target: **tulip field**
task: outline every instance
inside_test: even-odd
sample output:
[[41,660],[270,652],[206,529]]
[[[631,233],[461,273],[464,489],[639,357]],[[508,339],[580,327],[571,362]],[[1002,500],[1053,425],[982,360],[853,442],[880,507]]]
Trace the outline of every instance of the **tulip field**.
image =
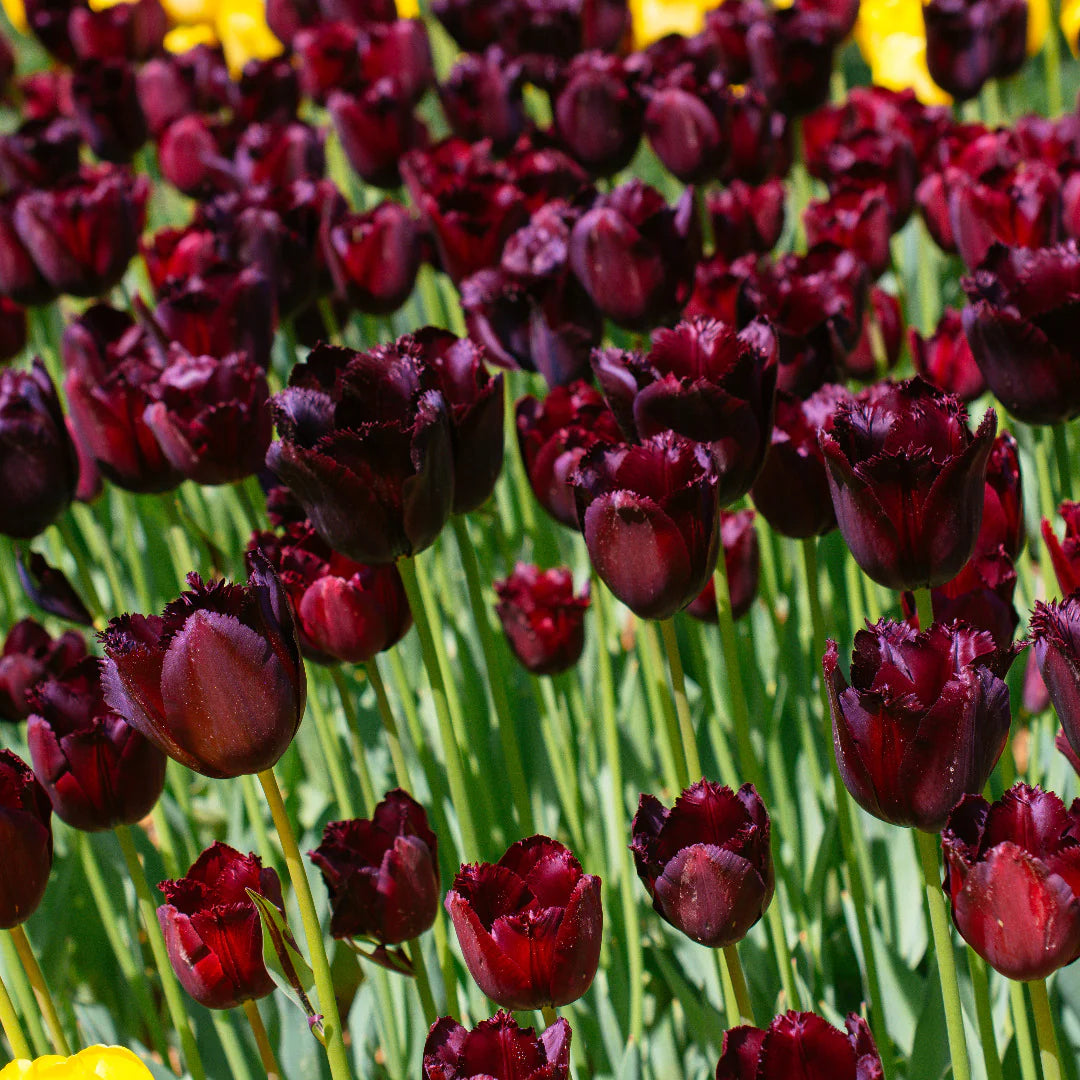
[[1072,0],[204,0],[0,0],[0,1080],[1080,1080],[1080,15]]

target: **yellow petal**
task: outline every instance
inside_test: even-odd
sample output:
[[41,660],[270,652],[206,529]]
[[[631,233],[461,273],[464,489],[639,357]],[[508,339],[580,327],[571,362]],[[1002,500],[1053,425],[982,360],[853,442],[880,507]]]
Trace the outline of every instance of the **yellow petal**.
[[164,46],[167,51],[176,54],[182,54],[199,45],[216,45],[217,37],[213,27],[208,23],[189,26],[177,26],[167,33],[164,40]]
[[705,13],[716,6],[716,0],[631,0],[630,4],[633,21],[635,45],[641,48],[671,33],[680,33],[687,36],[697,34],[704,27]]
[[399,18],[416,18],[420,16],[420,9],[418,0],[397,0],[397,10]]
[[47,1055],[31,1061],[24,1059],[18,1059],[11,1062],[0,1071],[0,1080],[40,1080],[43,1075],[43,1070],[56,1065],[66,1065],[67,1059],[56,1055]]
[[94,1045],[69,1058],[51,1055],[38,1058],[33,1061],[21,1060],[13,1061],[0,1072],[0,1080],[152,1080],[152,1074],[133,1052],[125,1047]]
[[952,98],[934,83],[926,66],[925,37],[896,33],[877,40],[877,46],[868,58],[874,83],[889,89],[900,90],[910,87],[921,102],[928,105],[948,104]]
[[251,59],[267,59],[280,55],[285,48],[269,29],[265,16],[265,3],[261,0],[225,0],[219,6],[215,25],[231,75],[237,79],[245,65]]
[[1050,25],[1050,9],[1049,0],[1028,0],[1027,47],[1027,54],[1032,57],[1040,51],[1045,41]]
[[88,0],[89,6],[92,11],[102,11],[120,4],[134,4],[138,0]]
[[194,25],[202,23],[213,23],[218,5],[212,0],[162,0],[162,4],[171,23],[182,25]]
[[1080,55],[1080,49],[1078,49],[1078,39],[1080,39],[1080,0],[1063,0],[1060,17],[1061,29],[1074,55]]
[[13,27],[22,34],[29,34],[29,25],[27,19],[23,0],[0,0],[5,14]]

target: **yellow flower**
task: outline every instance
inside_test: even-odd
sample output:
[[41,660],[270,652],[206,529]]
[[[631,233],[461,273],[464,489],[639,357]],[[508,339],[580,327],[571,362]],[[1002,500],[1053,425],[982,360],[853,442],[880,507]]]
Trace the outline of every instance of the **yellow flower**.
[[182,25],[194,25],[202,23],[213,23],[218,6],[215,0],[162,0],[162,4],[171,23]]
[[680,33],[687,36],[695,35],[704,27],[705,13],[717,6],[717,0],[629,0],[633,19],[634,39],[637,47],[641,48],[671,33]]
[[205,23],[187,26],[177,26],[166,33],[163,44],[166,50],[175,54],[182,54],[199,45],[217,45],[217,36],[212,25]]
[[1034,56],[1040,51],[1046,39],[1050,23],[1050,9],[1049,0],[1028,0],[1027,44],[1026,49],[1028,56]]
[[1074,55],[1080,55],[1078,48],[1078,38],[1080,38],[1080,0],[1063,0],[1060,17],[1060,26]]
[[0,1080],[152,1080],[152,1074],[130,1050],[121,1046],[92,1046],[69,1058],[49,1055],[30,1061],[24,1059],[13,1061],[0,1071]]
[[420,14],[420,9],[418,0],[397,0],[397,9],[399,18],[417,18]]
[[23,34],[29,34],[29,25],[27,19],[23,0],[0,0],[5,14],[14,29]]
[[924,37],[900,33],[889,35],[880,41],[880,46],[869,58],[874,83],[889,89],[898,90],[910,87],[920,102],[927,105],[949,104],[952,98],[936,84],[931,77],[926,64],[926,43]]
[[252,59],[268,59],[280,55],[284,50],[284,46],[271,32],[266,22],[264,0],[222,0],[217,9],[215,24],[217,35],[224,51],[227,64],[233,77],[237,78],[247,62]]

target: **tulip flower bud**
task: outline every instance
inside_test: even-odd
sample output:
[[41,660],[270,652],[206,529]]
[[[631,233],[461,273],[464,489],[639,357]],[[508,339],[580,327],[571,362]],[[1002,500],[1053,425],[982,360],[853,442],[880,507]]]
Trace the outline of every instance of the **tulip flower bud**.
[[831,194],[827,201],[811,201],[803,213],[808,246],[812,247],[820,243],[827,243],[853,252],[866,264],[873,279],[877,279],[891,264],[890,240],[891,236],[889,206],[881,189],[864,190],[851,188]]
[[26,693],[41,679],[51,675],[58,675],[87,655],[85,641],[80,633],[73,631],[66,631],[54,640],[43,627],[32,618],[26,618],[16,623],[7,634],[0,657],[0,720],[15,722],[25,719],[31,713]]
[[947,308],[942,315],[935,332],[925,340],[914,327],[909,329],[909,346],[917,373],[929,383],[965,402],[972,402],[986,390],[986,384],[981,372],[976,364],[964,332],[960,312]]
[[958,101],[966,101],[976,96],[988,79],[1013,73],[1016,69],[1016,48],[1022,64],[1027,36],[1028,5],[1024,0],[932,0],[923,7],[926,38],[926,63],[933,81]]
[[1080,633],[1080,594],[1073,593],[1061,601],[1046,603],[1036,601],[1030,625],[1030,632],[1039,668],[1048,693],[1071,745],[1080,752]]
[[47,795],[31,769],[14,752],[0,749],[0,844],[4,853],[3,865],[0,871],[0,929],[11,929],[27,920],[37,908],[44,894],[52,866],[53,842],[51,827],[51,806]]
[[1013,980],[1040,980],[1080,957],[1080,881],[1075,870],[1080,846],[1080,806],[1068,809],[1056,794],[1017,783],[992,805],[977,793],[966,796],[951,813],[942,836],[945,865],[944,890],[949,899],[954,923],[965,941],[995,970]]
[[711,217],[715,250],[718,254],[731,261],[749,252],[767,252],[772,250],[780,239],[785,221],[785,186],[779,178],[772,178],[758,185],[750,185],[740,180],[734,180],[720,191],[709,193],[706,198],[707,211]]
[[124,59],[83,61],[76,70],[72,84],[72,95],[76,118],[83,138],[96,156],[102,160],[119,163],[129,162],[148,137],[147,125],[136,95],[136,77],[132,65]]
[[632,826],[632,849],[638,874],[653,901],[654,909],[668,922],[696,942],[717,949],[735,944],[760,920],[772,897],[774,884],[768,813],[752,785],[746,784],[737,791],[703,779],[682,792],[670,811],[651,795],[642,794]]
[[283,585],[265,557],[257,553],[248,556],[252,569],[247,586],[220,581],[207,585],[195,574],[188,575],[190,590],[166,606],[161,616],[126,615],[113,619],[101,636],[106,658],[102,680],[106,703],[169,756],[204,775],[221,778],[260,772],[271,767],[288,748],[300,723],[305,703],[305,675],[294,623]]
[[795,4],[791,7],[773,9],[767,18],[755,22],[747,34],[747,48],[754,82],[780,111],[789,116],[802,115],[813,111],[827,100],[836,44],[841,41],[827,17],[807,4]]
[[1009,432],[1002,432],[995,439],[988,462],[984,498],[982,523],[975,551],[992,551],[1001,546],[1012,560],[1017,560],[1026,542],[1022,482],[1018,446],[1014,437]]
[[519,1028],[511,1014],[499,1011],[494,1018],[482,1021],[470,1031],[448,1016],[432,1025],[423,1051],[423,1080],[465,1080],[482,1077],[486,1080],[569,1080],[571,1028],[565,1019],[558,1019],[537,1036],[533,1028]]
[[150,812],[163,790],[167,758],[151,743],[106,706],[102,692],[99,663],[95,658],[87,658],[58,676],[47,677],[32,689],[29,699],[32,710],[26,731],[32,764],[58,816],[71,827],[87,831],[99,831],[139,821]]
[[[726,575],[730,594],[732,619],[738,620],[748,613],[757,594],[760,574],[760,549],[757,532],[754,525],[755,511],[747,509],[739,511],[720,510],[720,531]],[[686,607],[686,612],[695,618],[714,623],[718,622],[718,613],[714,578],[710,578],[701,593]]]
[[1021,646],[998,649],[991,634],[958,624],[947,626],[937,623],[920,633],[905,624],[883,620],[855,635],[850,687],[839,670],[837,643],[829,641],[823,661],[832,718],[834,747],[841,777],[853,798],[869,813],[891,823],[937,833],[962,795],[982,790],[1006,743],[1011,719],[1008,690],[1003,680]]
[[439,97],[454,135],[469,141],[491,140],[493,147],[501,149],[511,146],[525,128],[525,117],[522,92],[524,76],[521,64],[508,58],[498,46],[493,46],[482,54],[465,54],[458,58],[445,81],[439,88]]
[[401,183],[399,164],[405,153],[428,144],[427,127],[415,116],[411,104],[401,100],[387,80],[380,80],[355,97],[335,90],[328,98],[328,107],[338,138],[351,166],[366,183],[383,188],[393,188]]
[[183,878],[162,882],[159,886],[167,901],[156,910],[172,967],[183,987],[196,1002],[211,1009],[228,1009],[270,994],[275,986],[263,960],[261,919],[255,904],[247,894],[248,888],[266,898],[285,915],[281,887],[276,870],[263,867],[260,858],[253,853],[246,856],[218,841],[202,853]]
[[602,933],[601,882],[598,877],[584,874],[576,858],[562,844],[539,834],[513,844],[496,864],[462,865],[445,900],[469,972],[486,995],[506,1009],[521,1010],[569,1004],[585,994],[598,967]]
[[1057,540],[1052,524],[1044,517],[1041,529],[1059,587],[1063,595],[1068,596],[1080,588],[1080,503],[1066,501],[1059,506],[1059,513],[1065,523],[1065,535],[1061,541]]
[[417,937],[432,926],[438,912],[439,884],[436,837],[429,827],[424,808],[399,788],[388,793],[376,806],[370,819],[331,822],[324,828],[321,845],[308,855],[319,869],[330,895],[331,916],[330,931],[334,938],[367,938],[382,946],[398,945]]
[[496,610],[512,650],[519,661],[527,670],[537,675],[554,675],[567,670],[579,661],[584,645],[584,616],[590,602],[588,587],[580,597],[573,594],[573,574],[567,567],[541,571],[538,567],[518,562],[509,578],[493,583],[499,600]]

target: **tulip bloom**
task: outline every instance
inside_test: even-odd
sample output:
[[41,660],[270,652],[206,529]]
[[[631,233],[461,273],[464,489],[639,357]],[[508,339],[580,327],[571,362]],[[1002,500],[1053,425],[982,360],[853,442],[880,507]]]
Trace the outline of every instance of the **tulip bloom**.
[[1056,538],[1051,522],[1044,518],[1042,524],[1042,533],[1061,592],[1067,596],[1080,588],[1080,503],[1066,501],[1059,506],[1059,513],[1065,523],[1065,534],[1061,542]]
[[1060,720],[1066,736],[1073,749],[1080,752],[1080,634],[1080,594],[1074,592],[1062,601],[1046,603],[1036,601],[1030,625],[1030,631],[1039,668],[1048,693]]
[[304,713],[306,682],[294,621],[282,583],[263,555],[255,553],[248,557],[252,569],[247,586],[220,581],[204,584],[197,574],[188,575],[190,590],[166,606],[161,616],[126,615],[113,619],[101,636],[105,653],[103,684],[106,704],[167,754],[187,767],[211,777],[222,778],[260,772],[273,766],[291,743]]
[[986,383],[976,363],[964,332],[961,314],[952,308],[945,310],[934,333],[926,339],[914,328],[909,329],[909,346],[917,373],[933,385],[965,402],[973,401],[985,391]]
[[599,877],[584,874],[576,858],[562,844],[540,835],[513,843],[497,864],[463,865],[444,901],[470,972],[484,993],[503,1008],[521,1010],[569,1004],[585,994],[598,967],[602,933],[601,883]]
[[942,837],[945,866],[944,890],[951,903],[953,920],[962,937],[989,965],[1008,978],[1025,981],[1042,979],[1080,957],[1080,872],[1076,869],[1080,847],[1080,806],[1067,809],[1058,795],[1019,783],[1006,792],[1000,800],[990,805],[980,794],[970,794],[952,811]]
[[308,854],[321,873],[330,895],[331,918],[330,931],[334,938],[365,938],[384,946],[397,945],[415,938],[432,926],[438,912],[439,884],[436,835],[430,829],[424,809],[400,788],[388,793],[375,808],[371,818],[327,823],[320,846]]
[[773,177],[759,185],[749,185],[740,180],[734,180],[720,191],[710,192],[706,197],[706,208],[711,218],[716,252],[731,261],[751,251],[764,253],[772,250],[780,239],[785,221],[785,207],[786,191],[782,180]]
[[632,849],[638,874],[653,901],[654,909],[668,922],[696,942],[714,948],[725,948],[741,940],[755,923],[760,920],[772,897],[774,884],[769,817],[754,787],[748,783],[735,792],[729,788],[703,779],[682,792],[669,811],[653,795],[642,794],[632,826]]
[[937,623],[920,633],[906,624],[883,620],[855,635],[850,687],[839,670],[837,643],[829,640],[823,662],[832,719],[834,747],[841,777],[853,798],[870,813],[884,821],[929,832],[939,832],[951,809],[965,793],[981,791],[1005,747],[1011,720],[1008,690],[1003,680],[1021,646],[998,649],[991,634],[958,624],[947,626]]
[[[1023,507],[1023,493],[1018,446],[1014,437],[1009,432],[1003,432],[996,437],[988,462],[982,523],[975,551],[994,551],[1000,544],[1013,561],[1018,558],[1026,541]],[[1056,563],[1051,549],[1051,561]]]
[[82,1080],[86,1077],[99,1077],[105,1080],[153,1080],[151,1072],[129,1049],[118,1046],[93,1045],[66,1059],[56,1055],[46,1055],[30,1061],[25,1059],[13,1060],[0,1071],[0,1080]]
[[[753,509],[736,511],[720,510],[720,532],[726,575],[729,587],[732,619],[738,620],[748,613],[757,594],[760,574],[760,546],[754,522],[756,515]],[[718,613],[714,578],[710,578],[701,593],[685,609],[692,617],[714,623],[718,621]]]
[[260,858],[253,853],[246,856],[220,841],[203,851],[184,878],[159,883],[166,900],[156,911],[172,966],[182,986],[196,1002],[211,1009],[228,1009],[272,993],[275,985],[263,961],[261,919],[255,904],[246,893],[249,888],[272,902],[285,915],[281,887],[276,870],[263,867]]
[[565,1019],[558,1019],[537,1036],[533,1028],[520,1028],[510,1014],[500,1011],[494,1018],[482,1021],[470,1031],[448,1016],[432,1024],[423,1052],[423,1080],[569,1080],[571,1028]]
[[7,634],[0,657],[0,720],[16,722],[26,718],[30,711],[26,693],[40,680],[48,675],[58,675],[87,655],[85,642],[81,634],[74,631],[66,631],[54,640],[43,627],[32,618],[26,618],[16,623]]
[[51,819],[52,808],[48,796],[29,766],[10,750],[0,750],[0,844],[4,853],[3,867],[0,873],[0,929],[10,929],[26,921],[38,907],[44,894],[52,866],[53,846]]

